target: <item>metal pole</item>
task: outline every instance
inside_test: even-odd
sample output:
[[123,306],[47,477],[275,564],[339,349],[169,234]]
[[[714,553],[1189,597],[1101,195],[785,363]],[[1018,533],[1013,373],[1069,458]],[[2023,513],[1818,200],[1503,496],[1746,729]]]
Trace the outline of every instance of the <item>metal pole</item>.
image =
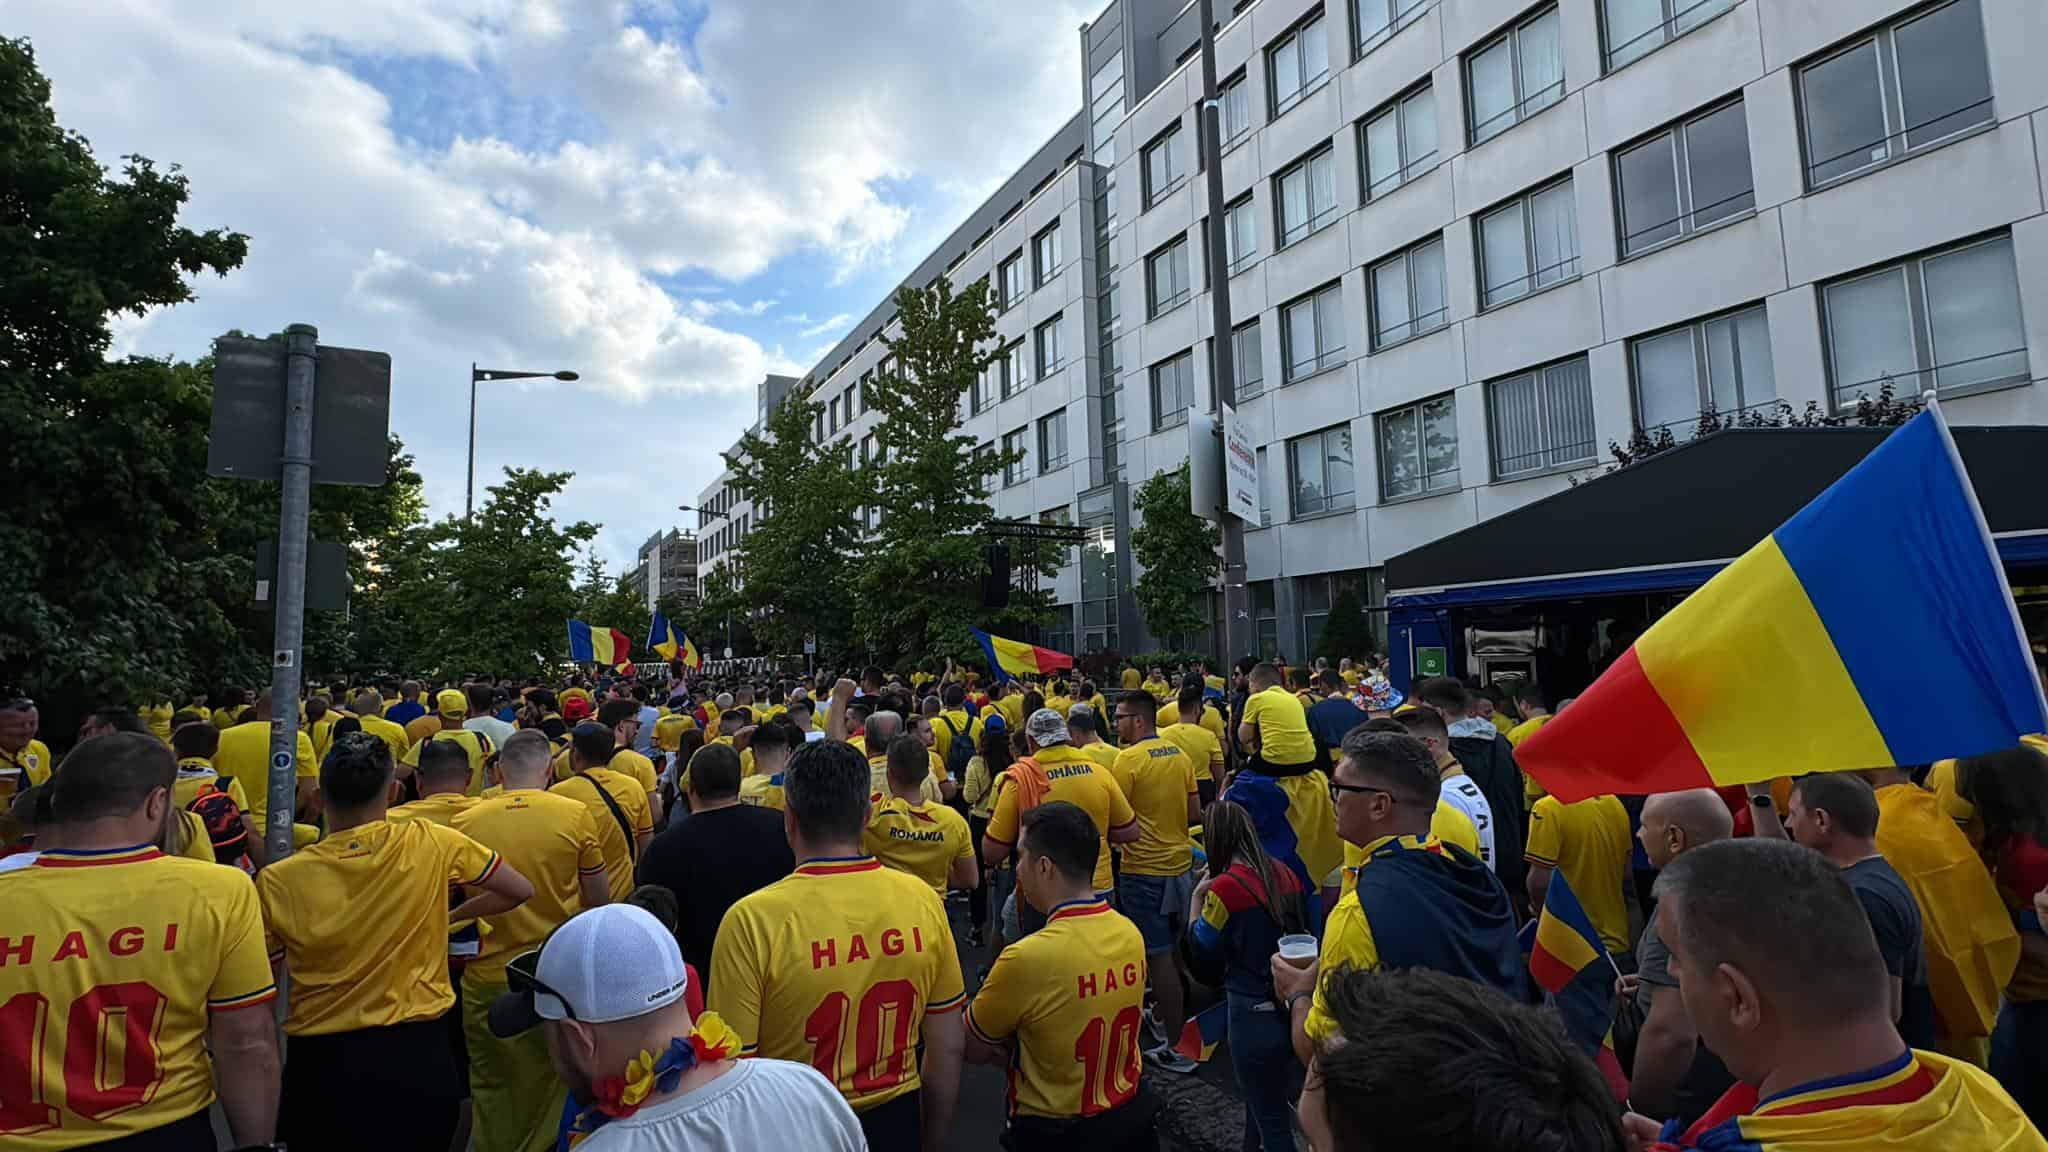
[[[1199,135],[1205,169],[1205,188],[1208,205],[1206,230],[1212,320],[1211,369],[1218,405],[1217,428],[1221,433],[1223,406],[1235,407],[1234,346],[1229,295],[1229,267],[1226,234],[1224,188],[1221,170],[1222,146],[1212,0],[1200,0],[1199,11],[1203,92]],[[1250,634],[1249,595],[1246,574],[1243,525],[1227,505],[1217,508],[1224,543],[1222,645],[1226,667],[1236,658],[1241,637]],[[1228,476],[1228,445],[1220,434],[1216,448],[1221,464],[1218,476]]]
[[465,520],[470,519],[473,513],[474,458],[476,417],[477,374],[475,362],[472,362],[472,370],[470,378],[467,464],[465,496]]
[[287,352],[285,421],[281,474],[273,677],[271,688],[272,722],[266,839],[271,862],[285,858],[292,851],[296,793],[296,752],[298,736],[304,601],[312,462],[312,423],[318,331],[313,325],[295,324],[286,329]]

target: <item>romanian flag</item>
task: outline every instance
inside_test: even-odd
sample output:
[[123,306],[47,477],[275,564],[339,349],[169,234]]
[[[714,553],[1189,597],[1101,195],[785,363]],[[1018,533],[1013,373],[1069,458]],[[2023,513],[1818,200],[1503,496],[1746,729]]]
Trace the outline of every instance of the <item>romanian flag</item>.
[[1041,674],[1074,667],[1074,660],[1071,656],[1045,648],[997,637],[974,628],[971,633],[987,655],[992,670],[1004,681],[1026,674]]
[[637,676],[637,667],[629,660],[625,660],[615,665],[614,671],[624,676],[631,677]]
[[661,613],[657,610],[652,616],[646,647],[662,656],[664,660],[672,661],[676,659],[680,650],[677,633]]
[[1227,1001],[1220,1001],[1186,1021],[1181,1035],[1175,1045],[1175,1051],[1198,1063],[1206,1062],[1225,1035],[1227,1028]]
[[1613,1049],[1612,1031],[1614,986],[1619,971],[1561,869],[1552,873],[1538,920],[1524,930],[1529,949],[1529,970],[1534,981],[1547,992],[1559,1012],[1568,1037],[1580,1051],[1593,1060],[1618,1101],[1627,1099],[1629,1084]]
[[567,624],[571,660],[580,663],[595,663],[611,666],[626,660],[630,651],[630,641],[624,633],[616,629],[595,627],[582,621],[570,620]]
[[1649,628],[1584,694],[1515,750],[1527,773],[1566,804],[1602,793],[1639,794],[1760,782],[1777,776],[1921,763],[2006,749],[2048,726],[2048,712],[2008,585],[1983,516],[1938,408],[1930,405],[1782,526]]
[[702,660],[698,650],[693,641],[685,634],[681,634],[682,658],[685,667],[694,670],[702,668]]

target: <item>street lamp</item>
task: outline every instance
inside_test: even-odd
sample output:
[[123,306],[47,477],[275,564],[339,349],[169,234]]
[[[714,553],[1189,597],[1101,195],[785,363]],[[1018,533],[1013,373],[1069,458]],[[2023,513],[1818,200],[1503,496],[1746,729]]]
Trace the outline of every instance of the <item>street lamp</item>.
[[476,417],[476,387],[478,383],[538,378],[550,378],[566,382],[576,381],[579,377],[575,371],[535,372],[491,370],[480,370],[473,361],[471,370],[469,405],[468,458],[465,495],[465,519],[469,519],[473,512],[474,468]]

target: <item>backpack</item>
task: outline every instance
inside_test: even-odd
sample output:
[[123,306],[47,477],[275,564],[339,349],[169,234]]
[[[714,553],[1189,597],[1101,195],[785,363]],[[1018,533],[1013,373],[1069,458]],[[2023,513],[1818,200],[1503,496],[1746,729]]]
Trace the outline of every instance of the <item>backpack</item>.
[[[213,847],[217,863],[241,867],[246,871],[252,871],[247,854],[247,834],[240,809],[221,786],[217,784],[195,797],[186,807],[201,818]],[[218,779],[222,785],[230,778],[222,777]]]
[[942,714],[937,718],[945,724],[951,735],[947,756],[944,762],[948,778],[956,783],[964,781],[967,764],[978,751],[967,733],[960,730],[949,717]]

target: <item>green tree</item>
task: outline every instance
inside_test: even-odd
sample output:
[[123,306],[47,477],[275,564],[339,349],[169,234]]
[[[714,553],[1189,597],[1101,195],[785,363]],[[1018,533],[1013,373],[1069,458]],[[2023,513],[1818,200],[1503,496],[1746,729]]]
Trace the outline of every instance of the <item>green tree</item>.
[[960,433],[960,403],[977,377],[996,359],[994,321],[984,280],[957,293],[943,276],[928,289],[903,288],[895,298],[903,334],[884,338],[898,366],[876,378],[870,405],[882,414],[878,437],[885,458],[868,472],[882,521],[859,573],[855,621],[863,644],[884,662],[948,655],[973,658],[976,652],[968,630],[982,621],[981,579],[985,569],[982,531],[993,516],[984,494],[992,480],[1018,455],[977,450],[973,439]]
[[1185,463],[1175,470],[1158,473],[1139,486],[1133,504],[1142,522],[1130,533],[1133,552],[1142,569],[1132,592],[1152,634],[1165,644],[1196,632],[1208,624],[1208,595],[1221,567],[1219,525],[1191,511],[1189,466]]
[[646,604],[645,591],[628,583],[624,577],[613,578],[607,574],[603,562],[593,551],[587,556],[582,579],[576,589],[580,607],[576,617],[596,627],[616,629],[624,633],[631,643],[631,658],[638,663],[655,658],[645,648],[651,614]]
[[687,616],[687,630],[704,660],[720,659],[728,643],[737,658],[755,655],[748,617],[750,606],[733,576],[734,566],[728,562],[700,576],[700,599]]
[[1362,599],[1356,588],[1346,584],[1340,588],[1315,644],[1313,655],[1326,658],[1334,664],[1343,657],[1357,658],[1378,650],[1378,644]]
[[822,654],[838,654],[852,649],[856,572],[863,546],[860,510],[867,496],[863,477],[854,461],[852,440],[820,445],[811,438],[812,427],[824,404],[794,391],[769,416],[761,429],[748,431],[725,460],[735,488],[753,501],[755,518],[734,559],[743,573],[752,631],[772,653],[801,653],[805,635],[816,634]]
[[477,673],[499,676],[540,674],[560,667],[567,658],[566,623],[582,606],[575,583],[575,553],[595,538],[599,526],[583,521],[558,525],[550,511],[552,500],[567,486],[571,473],[506,468],[504,482],[488,487],[487,497],[470,520],[452,516],[433,526],[428,576],[401,593],[409,599],[431,596],[439,608],[428,616],[439,624],[420,640],[418,670],[448,676]]

